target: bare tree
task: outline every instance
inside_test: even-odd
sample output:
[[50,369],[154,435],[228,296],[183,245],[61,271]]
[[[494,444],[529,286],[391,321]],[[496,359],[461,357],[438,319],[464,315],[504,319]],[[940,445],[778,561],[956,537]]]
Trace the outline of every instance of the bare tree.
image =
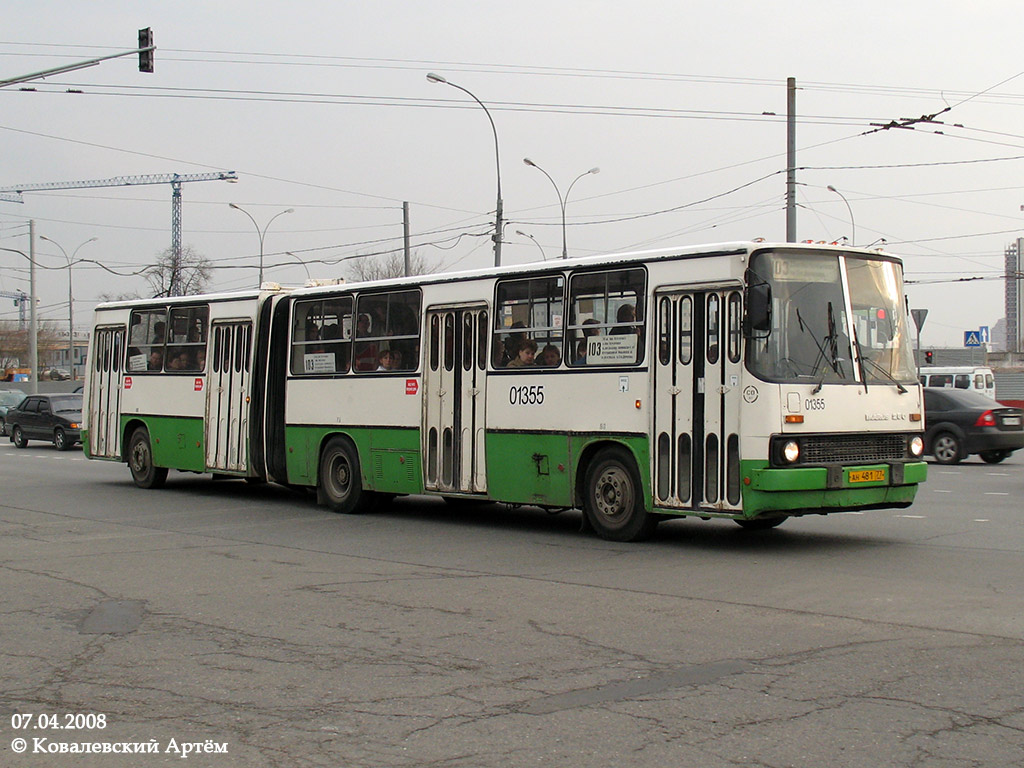
[[[405,276],[405,261],[403,252],[394,252],[386,254],[369,256],[363,258],[352,259],[347,266],[348,279],[359,282],[381,280]],[[430,274],[438,271],[440,267],[440,262],[430,262],[418,252],[411,252],[410,257],[410,275]]]
[[142,298],[136,290],[132,292],[123,292],[119,293],[109,292],[105,292],[98,294],[97,298],[100,303],[136,300]]
[[212,263],[204,256],[198,253],[189,245],[182,249],[179,259],[175,259],[173,249],[169,248],[161,253],[156,264],[145,271],[144,276],[149,285],[154,298],[185,295],[195,295],[203,292],[208,284],[212,270]]

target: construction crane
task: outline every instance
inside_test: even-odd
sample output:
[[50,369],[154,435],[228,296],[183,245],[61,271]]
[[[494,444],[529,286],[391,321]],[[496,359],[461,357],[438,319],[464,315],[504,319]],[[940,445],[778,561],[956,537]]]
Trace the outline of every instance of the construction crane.
[[28,294],[23,291],[16,292],[0,291],[0,297],[5,298],[10,298],[15,300],[15,304],[19,307],[19,328],[23,330],[25,326],[26,318],[26,309],[29,299]]
[[107,179],[66,182],[56,182],[15,185],[0,188],[0,201],[23,203],[22,192],[145,185],[170,183],[172,188],[171,251],[174,265],[180,264],[181,254],[182,217],[181,212],[181,184],[186,182],[209,181],[213,180],[235,182],[238,178],[234,171],[193,174],[157,174],[115,177]]

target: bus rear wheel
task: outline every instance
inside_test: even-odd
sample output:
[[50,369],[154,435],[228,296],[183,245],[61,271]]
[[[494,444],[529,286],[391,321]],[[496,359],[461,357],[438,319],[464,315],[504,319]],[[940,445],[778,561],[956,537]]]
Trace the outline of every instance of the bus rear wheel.
[[318,501],[337,513],[353,514],[365,511],[372,501],[372,494],[362,488],[359,460],[357,452],[347,440],[335,438],[326,445],[321,456],[319,469],[318,492]]
[[590,464],[585,475],[584,512],[591,525],[601,538],[614,541],[638,541],[649,537],[656,527],[658,519],[645,509],[639,475],[631,456],[623,449],[613,448],[601,451]]
[[154,489],[162,487],[168,475],[168,469],[164,467],[158,467],[154,465],[151,445],[147,430],[143,427],[134,431],[129,441],[128,448],[128,463],[134,483],[139,487],[145,489]]

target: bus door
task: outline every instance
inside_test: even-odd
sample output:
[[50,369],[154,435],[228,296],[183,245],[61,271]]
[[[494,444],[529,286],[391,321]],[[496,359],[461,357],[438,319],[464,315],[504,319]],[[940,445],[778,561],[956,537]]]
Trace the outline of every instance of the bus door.
[[487,489],[485,460],[486,344],[488,333],[487,306],[476,305],[464,307],[427,310],[428,351],[424,373],[423,420],[424,485],[428,490],[459,493],[485,493]]
[[90,378],[90,397],[88,405],[89,451],[92,457],[120,458],[121,443],[120,436],[120,405],[124,351],[125,326],[96,329],[92,359],[86,362]]
[[654,492],[656,507],[731,510],[740,507],[739,464],[739,395],[741,339],[741,294],[739,290],[702,289],[658,294],[656,298],[658,348],[655,357],[655,381]]
[[207,469],[215,471],[244,472],[248,469],[248,435],[250,376],[252,365],[252,321],[213,322],[210,331],[206,383],[207,389],[205,431]]

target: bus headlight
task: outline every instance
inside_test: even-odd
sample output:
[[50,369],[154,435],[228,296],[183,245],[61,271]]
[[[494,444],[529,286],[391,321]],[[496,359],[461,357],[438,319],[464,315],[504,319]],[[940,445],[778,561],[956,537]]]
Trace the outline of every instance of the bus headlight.
[[919,457],[923,455],[924,445],[923,438],[919,435],[914,435],[909,442],[909,448],[910,452],[913,457]]
[[799,458],[800,452],[799,444],[795,440],[790,440],[783,445],[782,452],[782,456],[787,462],[792,463],[796,462]]

